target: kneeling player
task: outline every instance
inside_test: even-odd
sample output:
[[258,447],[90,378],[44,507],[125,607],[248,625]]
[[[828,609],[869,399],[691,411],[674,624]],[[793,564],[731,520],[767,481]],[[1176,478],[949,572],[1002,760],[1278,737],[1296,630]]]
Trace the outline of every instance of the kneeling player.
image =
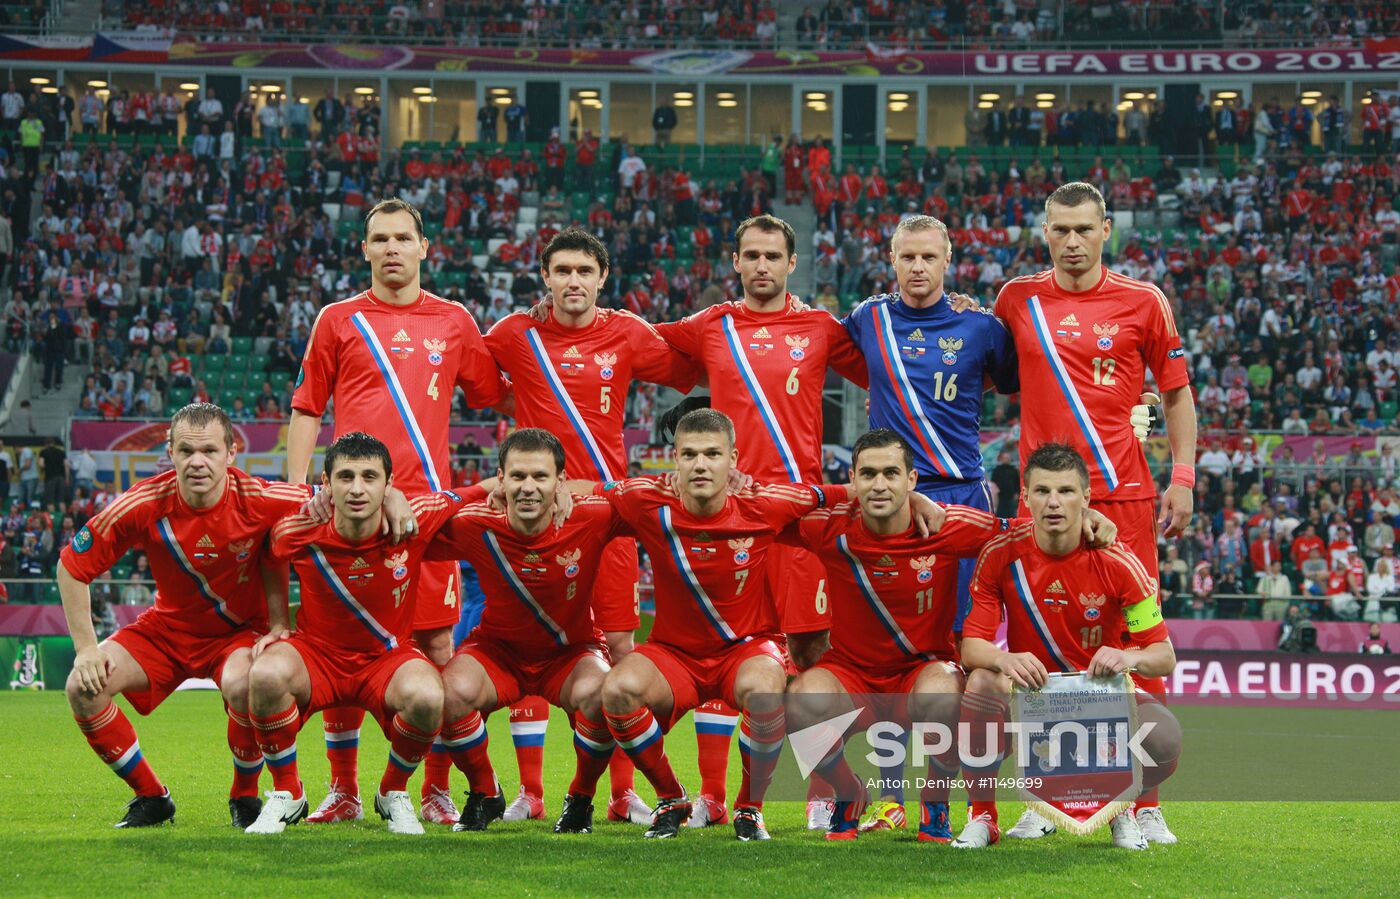
[[592,829],[592,800],[601,774],[607,769],[615,745],[601,714],[601,688],[608,669],[608,651],[601,632],[595,625],[589,602],[605,548],[614,535],[612,506],[601,497],[580,497],[562,526],[552,521],[556,495],[565,490],[563,444],[547,430],[519,429],[504,440],[497,451],[507,510],[499,512],[482,503],[465,507],[438,533],[427,558],[466,558],[478,573],[487,599],[482,619],[443,672],[445,697],[442,742],[471,784],[467,802],[454,831],[481,831],[505,813],[505,802],[489,758],[485,715],[535,694],[564,709],[575,724],[576,772],[554,830],[559,833],[589,833]]
[[389,759],[375,799],[375,808],[394,833],[423,833],[405,786],[429,750],[441,724],[443,693],[438,672],[419,649],[406,644],[413,619],[419,565],[430,539],[462,504],[462,497],[447,490],[410,499],[418,524],[418,534],[396,547],[380,535],[382,506],[393,472],[387,447],[373,437],[356,432],[341,436],[326,452],[324,475],[334,506],[331,522],[322,524],[300,513],[286,518],[273,529],[273,557],[295,562],[303,590],[296,632],[274,631],[258,642],[250,675],[250,704],[259,744],[273,776],[274,788],[248,833],[279,833],[307,816],[307,804],[296,763],[296,736],[308,715],[338,705],[355,705],[373,714],[390,741]]
[[648,838],[674,837],[692,811],[691,800],[678,781],[665,754],[663,735],[685,712],[710,699],[720,699],[745,713],[741,726],[742,780],[732,823],[740,841],[768,839],[760,805],[786,731],[781,696],[786,684],[777,613],[769,593],[765,567],[776,533],[809,511],[848,497],[845,487],[771,486],[728,496],[725,483],[736,458],[733,424],[723,413],[703,408],[684,415],[675,431],[676,489],[646,478],[605,485],[602,491],[647,550],[655,565],[657,618],[649,639],[621,661],[604,682],[603,703],[608,729],[657,791],[658,803]]
[[[1012,681],[1028,690],[1044,686],[1048,671],[1112,675],[1131,669],[1145,677],[1166,677],[1175,667],[1175,656],[1156,596],[1157,584],[1133,554],[1121,546],[1093,550],[1083,545],[1081,522],[1089,501],[1089,474],[1083,458],[1068,445],[1049,443],[1031,452],[1024,465],[1022,498],[1032,513],[1032,523],[1017,525],[987,545],[980,556],[973,586],[973,608],[965,624],[961,650],[969,675],[963,705],[970,735],[969,758],[994,758],[991,767],[966,770],[969,782],[993,783],[1004,752],[1004,726]],[[1139,718],[1156,724],[1141,745],[1157,764],[1143,769],[1143,790],[1155,787],[1173,773],[1180,750],[1180,730],[1173,716],[1149,694],[1138,692]],[[959,848],[980,848],[999,841],[994,788],[981,786],[972,796],[971,820],[953,845]],[[1114,846],[1143,850],[1148,845],[1130,807],[1110,821]],[[1001,651],[993,642],[1003,616],[1007,623],[1007,651]],[[998,736],[996,748],[985,745],[989,724]],[[1121,635],[1125,631],[1133,636],[1134,648],[1123,648]]]
[[[176,806],[144,757],[131,723],[111,699],[122,693],[143,716],[150,713],[187,678],[211,678],[220,685],[229,718],[228,739],[235,769],[229,804],[233,825],[245,828],[257,818],[261,805],[256,792],[263,759],[247,717],[247,688],[251,646],[269,626],[284,627],[287,616],[287,572],[264,565],[265,538],[275,522],[302,504],[310,494],[305,488],[268,482],[234,468],[233,427],[225,411],[211,404],[190,404],[172,417],[167,449],[175,469],[138,482],[84,526],[60,555],[57,579],[76,656],[66,689],[76,721],[93,749],[136,793],[118,827],[142,827],[173,820]],[[146,552],[157,584],[155,605],[99,645],[92,624],[89,584],[135,546]]]

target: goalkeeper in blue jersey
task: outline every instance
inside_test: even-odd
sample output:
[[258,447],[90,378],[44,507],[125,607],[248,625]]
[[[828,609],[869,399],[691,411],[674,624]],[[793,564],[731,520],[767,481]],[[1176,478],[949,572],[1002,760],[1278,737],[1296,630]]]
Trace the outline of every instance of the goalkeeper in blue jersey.
[[[943,281],[951,257],[951,240],[944,222],[923,214],[902,219],[890,239],[890,254],[897,278],[899,292],[870,297],[855,308],[842,322],[865,356],[870,381],[869,427],[892,429],[914,448],[918,491],[934,501],[992,511],[993,505],[983,466],[979,436],[984,390],[993,386],[1002,394],[1019,390],[1015,346],[1007,329],[991,314],[970,315],[953,313]],[[901,796],[895,791],[873,804],[861,830],[905,827]],[[970,605],[970,587],[975,560],[948,557],[937,564],[959,567],[955,631],[959,632]]]

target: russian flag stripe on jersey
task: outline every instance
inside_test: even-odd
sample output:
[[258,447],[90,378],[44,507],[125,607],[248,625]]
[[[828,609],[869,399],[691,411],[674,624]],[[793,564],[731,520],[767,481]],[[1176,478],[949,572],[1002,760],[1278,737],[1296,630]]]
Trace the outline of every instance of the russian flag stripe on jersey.
[[579,411],[553,368],[537,329],[531,327],[525,331],[526,340],[539,367],[563,411],[588,451],[601,480],[606,481],[614,480],[601,450]]
[[930,657],[918,651],[913,643],[902,630],[892,614],[881,600],[866,574],[858,557],[850,549],[846,535],[842,534],[837,539],[837,547],[846,559],[862,594],[882,624],[906,654],[918,657]]
[[691,567],[680,539],[673,526],[671,510],[663,504],[658,510],[662,533],[670,548],[675,565],[693,597],[710,623],[726,642],[733,643],[738,639],[731,627],[721,616]]
[[723,316],[722,326],[729,350],[756,405],[779,454],[790,481],[796,484],[802,480],[794,454],[786,437],[782,431],[775,414],[752,369],[740,342],[732,316]]
[[1049,328],[1038,296],[1032,295],[1027,300],[1032,325],[1046,358],[1069,405],[1103,475],[1110,493],[1119,487],[1119,478],[1103,443],[1054,344],[1054,338]]
[[1011,573],[1016,592],[1028,614],[1034,628],[1049,652],[1059,666],[1062,673],[1075,670],[1066,660],[1051,634],[1032,593],[1023,564],[1019,559],[1011,563]]
[[560,646],[568,645],[567,633],[548,614],[520,579],[503,552],[495,535],[489,529],[483,532],[483,539],[490,554],[499,571],[511,587],[513,593],[532,613],[536,619],[551,635]]
[[930,422],[914,389],[901,359],[887,306],[881,304],[873,306],[873,315],[880,330],[879,342],[888,377],[907,415],[916,427],[916,431],[931,461],[940,469],[938,474],[951,478],[962,479],[963,475]]
[[351,320],[364,342],[382,376],[425,474],[430,490],[436,492],[442,489],[425,439],[402,387],[388,357],[363,312],[356,312]]
[[314,565],[332,591],[375,637],[387,649],[392,650],[398,646],[396,637],[381,625],[354,596],[335,573],[323,552],[318,546],[311,544],[308,549]]
[[237,627],[244,623],[229,612],[226,601],[214,593],[207,580],[189,561],[175,536],[168,518],[164,517],[157,521],[157,529],[167,549],[179,567],[195,582],[198,593],[212,606],[215,613],[231,627]]

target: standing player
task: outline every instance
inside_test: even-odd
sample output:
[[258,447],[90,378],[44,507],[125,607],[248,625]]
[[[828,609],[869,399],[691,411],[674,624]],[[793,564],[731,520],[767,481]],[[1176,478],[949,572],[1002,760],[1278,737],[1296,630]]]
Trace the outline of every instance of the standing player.
[[[992,506],[985,478],[979,437],[984,387],[994,385],[1001,393],[1015,393],[1017,382],[1015,347],[1005,326],[992,315],[961,316],[953,311],[943,285],[952,245],[946,225],[934,217],[919,215],[900,220],[890,239],[890,253],[900,292],[867,298],[842,321],[867,362],[870,386],[870,426],[893,430],[913,448],[918,491],[932,500],[991,512]],[[950,630],[958,633],[970,604],[969,586],[976,559],[940,555],[940,565],[954,568],[957,611]],[[905,826],[901,789],[890,789],[870,811],[864,830]],[[888,783],[900,783],[897,776],[882,778]]]
[[[1117,524],[1120,542],[1151,572],[1158,571],[1156,490],[1143,450],[1129,420],[1150,369],[1161,393],[1173,464],[1171,483],[1162,495],[1160,522],[1168,539],[1181,533],[1191,519],[1195,475],[1196,419],[1186,362],[1170,304],[1157,286],[1108,271],[1102,262],[1103,245],[1112,232],[1101,193],[1091,185],[1075,181],[1057,188],[1047,199],[1043,229],[1053,260],[1053,269],[1007,282],[998,297],[994,313],[1007,325],[1017,345],[1022,393],[1021,446],[1032,448],[1051,441],[1065,440],[1089,462],[1095,508]],[[1157,805],[1154,791],[1138,800],[1138,818],[1149,841],[1176,843]],[[1049,821],[1030,810],[1008,836],[1037,837],[1054,831]],[[1166,694],[1163,681],[1138,674],[1140,686],[1157,696]]]
[[443,743],[470,783],[469,797],[455,831],[480,831],[505,813],[505,802],[489,758],[485,715],[530,693],[564,709],[575,724],[576,772],[554,832],[591,833],[597,781],[614,754],[614,743],[601,716],[601,689],[608,667],[608,652],[588,601],[598,578],[605,575],[614,522],[612,506],[601,497],[583,497],[573,504],[570,516],[561,526],[550,520],[556,495],[565,490],[565,449],[549,431],[527,427],[513,432],[499,447],[498,460],[507,509],[501,513],[482,503],[465,507],[437,534],[427,558],[466,558],[480,574],[487,599],[481,622],[443,671],[445,693]]
[[[1076,450],[1064,443],[1042,444],[1029,455],[1024,466],[1022,500],[1031,509],[1032,523],[1020,523],[989,543],[979,557],[973,588],[973,609],[966,621],[961,647],[964,666],[970,671],[963,705],[971,724],[970,758],[995,757],[991,767],[966,772],[970,782],[995,778],[1004,752],[1004,726],[1011,681],[1030,689],[1043,687],[1048,671],[1110,675],[1133,669],[1148,677],[1165,678],[1175,667],[1175,656],[1161,612],[1155,580],[1125,544],[1094,550],[1084,545],[1081,524],[1092,492],[1090,470]],[[1141,744],[1158,765],[1144,768],[1143,787],[1152,789],[1174,771],[1180,750],[1180,730],[1171,714],[1148,693],[1138,690],[1139,717],[1156,724]],[[998,841],[994,788],[974,787],[972,819],[953,845],[959,848],[982,848]],[[1114,846],[1142,850],[1149,845],[1130,806],[1110,821]],[[1007,622],[1007,651],[1000,650],[994,642],[1002,619]],[[998,736],[994,754],[985,743],[988,724]]]
[[[740,301],[718,304],[680,321],[656,326],[666,340],[701,366],[713,386],[710,405],[736,423],[740,468],[760,483],[821,483],[823,393],[828,367],[861,386],[866,386],[866,362],[837,320],[824,310],[794,308],[794,299],[787,291],[787,278],[796,266],[795,235],[788,222],[763,214],[746,220],[738,226],[732,263],[745,293]],[[769,588],[776,603],[789,655],[798,671],[811,666],[827,648],[830,619],[822,570],[805,548],[781,545],[770,554]],[[695,826],[725,821],[725,785],[731,729],[700,720],[701,794],[697,797]],[[722,712],[713,705],[700,714]],[[808,812],[830,808],[819,803]],[[825,828],[825,818],[810,822]]]
[[[188,677],[211,678],[219,684],[229,717],[228,736],[235,772],[228,805],[234,826],[247,827],[259,814],[258,781],[264,762],[248,717],[247,693],[250,650],[260,633],[287,626],[287,569],[265,562],[265,538],[275,522],[309,498],[307,488],[267,482],[231,467],[235,459],[233,427],[225,411],[211,404],[190,404],[177,411],[171,421],[167,448],[175,469],[138,482],[84,526],[60,555],[57,580],[77,656],[66,687],[73,713],[90,746],[136,793],[118,827],[144,827],[174,819],[175,804],[143,755],[133,727],[112,699],[122,693],[139,713],[146,716]],[[133,547],[146,552],[157,584],[155,605],[99,645],[92,624],[89,584]]]
[[[571,227],[554,236],[542,254],[541,275],[550,295],[541,320],[522,313],[509,315],[492,327],[485,340],[499,367],[509,375],[516,389],[515,416],[519,426],[544,429],[559,437],[575,476],[606,482],[625,476],[627,468],[623,435],[625,406],[633,380],[656,382],[688,393],[699,374],[687,358],[669,346],[649,323],[626,311],[597,308],[597,298],[610,272],[606,247],[589,232]],[[620,661],[633,648],[633,633],[640,624],[637,587],[638,560],[635,540],[628,537],[610,542],[590,596],[596,625],[604,632],[613,662]],[[632,769],[620,752],[612,766],[612,795],[608,810],[609,819],[649,823],[650,811],[632,788]],[[519,817],[543,817],[541,751],[519,753],[522,785],[520,796],[506,814],[507,821],[518,808]],[[542,726],[548,721],[548,704],[534,698],[521,703]]]
[[286,517],[273,529],[271,552],[275,559],[295,562],[303,591],[296,631],[273,629],[255,647],[256,658],[249,673],[250,716],[275,785],[256,820],[246,829],[248,833],[279,833],[307,816],[307,804],[296,761],[296,736],[307,717],[322,709],[352,703],[373,713],[390,742],[389,758],[375,798],[375,808],[394,833],[423,834],[406,790],[408,780],[432,746],[441,724],[443,693],[437,668],[407,640],[417,604],[431,597],[417,588],[421,560],[430,539],[463,503],[460,495],[445,491],[410,498],[420,532],[401,545],[393,545],[381,532],[384,496],[393,478],[392,459],[384,444],[365,433],[350,433],[338,438],[326,453],[323,483],[332,496],[333,520],[324,524],[302,513]]
[[[449,421],[455,387],[463,387],[470,406],[485,407],[505,402],[509,388],[487,353],[475,321],[463,307],[421,290],[420,267],[428,248],[419,211],[399,198],[379,202],[367,213],[362,251],[371,268],[372,288],[354,297],[325,307],[315,322],[293,398],[287,450],[290,481],[304,482],[319,433],[322,414],[333,401],[335,435],[359,431],[379,435],[390,448],[399,488],[412,496],[448,487]],[[358,736],[363,710],[332,708],[323,717],[332,781],[328,796],[309,818],[313,824],[362,818],[357,772]],[[458,565],[446,561],[429,563],[422,572],[412,639],[436,665],[445,665],[452,653],[451,629],[458,619]],[[427,762],[422,792],[424,819],[438,823],[454,823],[458,816],[446,784],[451,763],[445,752],[435,751]]]

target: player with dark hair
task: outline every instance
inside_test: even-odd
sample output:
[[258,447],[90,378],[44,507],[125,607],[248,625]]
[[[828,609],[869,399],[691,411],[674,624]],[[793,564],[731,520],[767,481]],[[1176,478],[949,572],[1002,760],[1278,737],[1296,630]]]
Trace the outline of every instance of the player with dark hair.
[[[1072,182],[1059,187],[1046,199],[1043,230],[1054,265],[1049,271],[1010,280],[999,293],[994,312],[1009,328],[1017,346],[1022,396],[1021,446],[1032,448],[1054,441],[1068,441],[1088,463],[1096,508],[1118,525],[1120,541],[1150,572],[1156,572],[1159,525],[1168,539],[1181,533],[1192,516],[1197,423],[1186,360],[1170,303],[1157,286],[1112,272],[1102,263],[1103,246],[1112,234],[1102,195],[1090,183]],[[1136,404],[1156,401],[1156,395],[1144,393],[1149,370],[1160,390],[1173,463],[1171,483],[1162,494],[1159,515],[1154,481],[1132,423]],[[1150,842],[1176,843],[1151,790],[1138,800],[1138,818]],[[1030,810],[1008,836],[1034,838],[1054,831],[1050,823]],[[1141,687],[1164,697],[1165,682],[1137,674]]]
[[[732,263],[744,291],[740,300],[718,304],[681,320],[656,326],[664,338],[703,368],[712,388],[711,405],[735,422],[739,467],[762,484],[821,482],[823,393],[828,367],[863,387],[867,379],[865,359],[830,312],[800,306],[787,289],[787,281],[796,264],[795,236],[788,222],[764,214],[746,220],[738,226]],[[780,546],[769,553],[769,588],[776,604],[788,654],[796,671],[810,666],[826,651],[830,621],[823,571],[805,548]],[[696,714],[702,784],[695,805],[694,827],[724,821],[726,781],[732,712],[712,703]],[[830,805],[814,801],[809,809],[809,826],[825,829]]]
[[[272,556],[295,564],[302,587],[302,602],[294,632],[279,627],[258,641],[248,682],[251,719],[275,785],[249,833],[279,833],[307,816],[307,804],[296,761],[296,735],[308,716],[325,708],[352,705],[372,712],[390,742],[389,758],[375,798],[375,810],[387,820],[391,833],[422,834],[423,830],[406,791],[407,781],[431,747],[441,724],[443,693],[438,671],[421,650],[407,642],[417,603],[431,598],[418,590],[421,559],[430,539],[464,502],[462,496],[446,490],[409,499],[419,528],[414,537],[396,546],[382,533],[383,501],[395,474],[388,446],[365,433],[343,434],[326,452],[322,485],[331,493],[334,509],[331,522],[322,523],[304,513],[287,516],[272,530]],[[480,486],[471,489],[480,497],[486,492]]]
[[[137,482],[80,529],[59,557],[57,581],[76,655],[66,688],[72,711],[91,748],[135,793],[118,827],[145,827],[173,820],[176,805],[144,756],[131,723],[112,699],[122,693],[140,714],[148,715],[187,678],[212,678],[220,687],[228,717],[228,740],[235,771],[228,804],[233,824],[241,828],[253,823],[261,808],[257,784],[264,760],[248,718],[247,693],[250,650],[261,633],[287,626],[287,569],[266,559],[266,537],[274,524],[309,498],[308,488],[268,482],[236,469],[233,425],[223,409],[208,403],[183,406],[171,419],[167,447],[174,469]],[[146,553],[157,585],[155,605],[99,645],[93,626],[89,584],[135,547]]]
[[[569,227],[555,236],[542,252],[541,273],[550,301],[533,315],[511,314],[494,325],[484,339],[497,364],[511,376],[516,388],[515,415],[519,426],[546,429],[561,440],[575,477],[607,482],[623,476],[627,469],[623,435],[627,397],[633,381],[649,381],[687,391],[695,385],[699,373],[686,357],[671,348],[646,321],[624,310],[598,308],[597,299],[610,273],[606,247],[588,231]],[[638,560],[635,540],[620,537],[609,544],[589,597],[597,626],[604,632],[614,663],[632,650],[634,632],[640,623],[637,587]],[[520,794],[506,811],[505,819],[543,818],[542,755],[549,703],[532,696],[512,706],[512,729],[521,775]],[[647,823],[651,812],[633,790],[633,772],[625,756],[619,752],[611,769],[610,819]]]
[[787,684],[777,614],[769,589],[769,552],[779,532],[802,515],[848,496],[847,487],[785,484],[729,494],[725,487],[737,457],[733,421],[717,410],[701,409],[686,414],[675,428],[675,488],[653,479],[633,479],[599,488],[654,561],[658,615],[650,639],[617,665],[604,682],[603,705],[608,729],[657,791],[658,802],[648,838],[672,838],[691,815],[692,803],[665,756],[663,736],[686,711],[716,698],[744,712],[740,738],[743,775],[732,823],[740,841],[768,839],[761,811],[762,798],[786,730],[780,695]]
[[[1100,550],[1085,545],[1081,526],[1092,492],[1090,470],[1077,450],[1064,443],[1039,445],[1028,457],[1023,470],[1022,500],[1031,510],[1032,522],[1017,524],[986,545],[979,558],[973,588],[973,610],[965,622],[961,650],[968,676],[963,706],[970,733],[969,758],[994,758],[990,766],[967,770],[967,779],[973,783],[971,819],[953,845],[959,848],[981,848],[999,841],[994,788],[979,785],[993,782],[1004,751],[1004,727],[1011,682],[1031,690],[1043,686],[1048,672],[1087,672],[1090,676],[1118,674],[1131,669],[1148,678],[1167,677],[1175,667],[1175,656],[1161,612],[1156,582],[1133,552],[1120,543]],[[1180,748],[1180,731],[1170,713],[1149,693],[1138,689],[1139,717],[1157,724],[1141,743],[1157,764],[1144,770],[1143,787],[1151,790],[1174,771]],[[1110,821],[1115,847],[1144,850],[1149,845],[1131,806]],[[994,642],[1001,622],[1006,621],[1007,650],[1000,650]],[[989,725],[998,736],[995,748],[985,745]]]
[[[464,307],[422,290],[419,269],[429,250],[418,211],[404,200],[390,199],[375,205],[366,216],[362,252],[371,269],[372,288],[356,296],[324,307],[315,321],[296,385],[287,440],[288,476],[292,483],[304,483],[321,428],[321,417],[333,402],[335,436],[357,431],[376,434],[387,445],[395,463],[396,485],[411,496],[440,490],[449,485],[449,424],[455,388],[461,387],[473,408],[508,404],[509,386],[490,358],[476,324]],[[357,766],[359,726],[364,714],[359,708],[331,709],[322,716],[332,780],[328,796],[308,819],[312,824],[361,818]],[[445,561],[429,563],[421,574],[413,639],[435,664],[444,665],[452,655],[451,630],[459,618],[459,566]],[[451,763],[445,752],[436,751],[425,766],[422,809],[425,820],[447,824],[459,818],[446,786]]]
[[575,725],[576,772],[554,831],[560,833],[591,833],[595,785],[614,754],[614,743],[601,715],[601,688],[608,666],[608,652],[587,599],[604,573],[608,547],[612,545],[615,517],[609,502],[600,497],[578,497],[563,524],[550,520],[557,494],[567,491],[564,448],[557,436],[536,427],[516,430],[498,448],[499,475],[505,496],[504,513],[482,503],[465,507],[441,530],[428,551],[428,558],[466,558],[478,572],[487,598],[481,622],[442,673],[446,695],[442,739],[457,766],[469,777],[470,791],[456,831],[481,831],[507,809],[489,758],[485,715],[526,695],[537,695],[564,709]]

